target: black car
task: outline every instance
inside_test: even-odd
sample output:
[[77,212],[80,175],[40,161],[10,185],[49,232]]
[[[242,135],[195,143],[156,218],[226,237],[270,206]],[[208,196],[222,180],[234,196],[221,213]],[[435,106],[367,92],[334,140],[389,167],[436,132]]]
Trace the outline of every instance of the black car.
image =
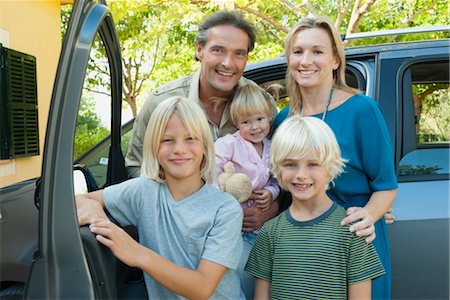
[[[119,43],[110,12],[106,6],[90,0],[80,0],[75,2],[59,63],[53,93],[46,135],[41,178],[29,180],[0,189],[0,247],[1,297],[18,297],[50,299],[70,298],[74,299],[89,298],[127,299],[146,298],[146,292],[141,271],[125,266],[115,259],[110,251],[99,245],[87,228],[78,226],[74,200],[75,193],[95,190],[127,179],[123,155],[131,132],[133,120],[121,127],[122,70]],[[449,144],[448,127],[450,106],[449,95],[449,40],[438,40],[346,48],[347,64],[347,82],[379,102],[386,119],[395,156],[394,161],[399,181],[399,191],[394,206],[396,222],[389,226],[393,276],[392,299],[449,299],[449,231],[450,223],[449,198]],[[111,97],[107,99],[111,118],[111,135],[74,161],[72,157],[77,117],[88,62],[96,36],[100,39],[109,65],[111,88]],[[283,84],[286,70],[285,58],[279,58],[247,65],[245,76],[264,86],[276,82]],[[126,228],[133,234],[133,228]]]

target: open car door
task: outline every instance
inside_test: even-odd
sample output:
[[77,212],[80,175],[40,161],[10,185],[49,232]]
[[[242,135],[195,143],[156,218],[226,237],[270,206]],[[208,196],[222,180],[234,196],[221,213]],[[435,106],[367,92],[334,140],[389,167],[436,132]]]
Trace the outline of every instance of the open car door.
[[[53,299],[136,298],[146,297],[142,279],[128,281],[124,266],[117,262],[109,250],[97,243],[94,237],[86,227],[79,229],[75,205],[73,165],[74,139],[78,111],[91,50],[97,33],[101,39],[108,62],[110,75],[111,123],[111,142],[107,164],[106,186],[127,179],[122,152],[120,146],[122,82],[121,56],[118,38],[114,26],[112,17],[104,1],[76,0],[74,5],[59,61],[53,92],[47,128],[43,158],[42,175],[38,198],[39,214],[39,243],[25,289],[25,298]],[[132,290],[129,294],[127,287],[129,282]]]

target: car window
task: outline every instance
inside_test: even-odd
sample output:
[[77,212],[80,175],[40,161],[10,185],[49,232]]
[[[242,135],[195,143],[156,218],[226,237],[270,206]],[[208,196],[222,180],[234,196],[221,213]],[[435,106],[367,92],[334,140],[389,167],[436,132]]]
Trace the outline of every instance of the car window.
[[[88,152],[92,153],[82,160],[76,160],[76,164],[91,174],[95,180],[97,187],[103,187],[107,179],[107,171],[109,155],[111,111],[110,79],[110,72],[105,49],[101,39],[97,33],[91,51],[78,112],[76,129],[74,143],[74,158],[76,159]],[[101,141],[104,147],[93,147]]]
[[406,138],[405,143],[406,148],[400,161],[399,176],[429,176],[444,174],[449,174],[450,111],[449,64],[448,59],[428,62],[422,62],[411,65],[405,72],[405,78],[403,86],[405,90],[404,95],[404,110],[405,126],[404,130]]

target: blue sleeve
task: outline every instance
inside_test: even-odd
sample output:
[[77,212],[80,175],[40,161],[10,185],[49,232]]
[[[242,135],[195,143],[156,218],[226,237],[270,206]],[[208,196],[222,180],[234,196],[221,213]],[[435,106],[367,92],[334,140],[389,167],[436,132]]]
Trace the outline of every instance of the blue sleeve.
[[368,113],[359,116],[363,126],[357,126],[358,135],[361,142],[361,155],[362,165],[368,177],[369,184],[373,192],[376,191],[388,190],[397,188],[397,178],[395,173],[392,147],[387,126],[378,103],[365,96],[369,109],[364,110]]
[[275,129],[279,127],[284,120],[288,117],[290,109],[290,106],[288,105],[278,113],[274,120],[274,127]]

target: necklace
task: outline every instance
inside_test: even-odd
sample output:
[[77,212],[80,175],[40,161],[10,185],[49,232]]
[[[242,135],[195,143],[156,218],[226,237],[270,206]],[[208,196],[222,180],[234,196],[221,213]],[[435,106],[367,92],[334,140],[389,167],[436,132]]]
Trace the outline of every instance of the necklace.
[[[329,98],[324,112],[322,116],[322,121],[325,121],[325,118],[329,108],[333,94],[334,88],[332,88],[330,92]],[[300,109],[299,112],[300,116],[304,116],[302,114],[302,105],[300,105]]]

